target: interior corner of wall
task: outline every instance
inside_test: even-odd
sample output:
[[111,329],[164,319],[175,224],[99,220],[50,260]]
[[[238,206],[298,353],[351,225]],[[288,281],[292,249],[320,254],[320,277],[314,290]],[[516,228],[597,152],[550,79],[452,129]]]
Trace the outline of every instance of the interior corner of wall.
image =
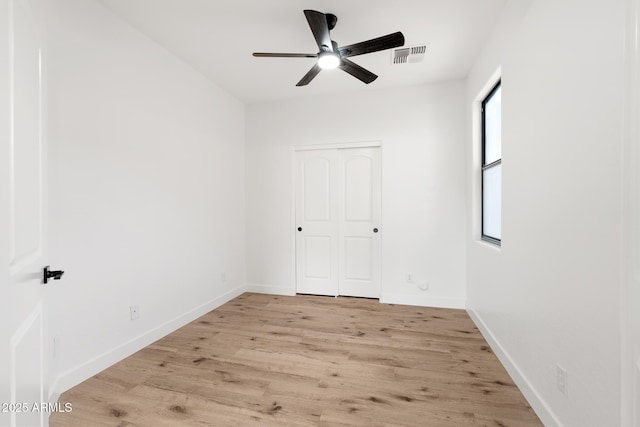
[[288,286],[277,286],[265,284],[249,283],[246,286],[246,291],[249,292],[256,293],[273,295],[290,296],[295,296],[296,292],[295,288]]

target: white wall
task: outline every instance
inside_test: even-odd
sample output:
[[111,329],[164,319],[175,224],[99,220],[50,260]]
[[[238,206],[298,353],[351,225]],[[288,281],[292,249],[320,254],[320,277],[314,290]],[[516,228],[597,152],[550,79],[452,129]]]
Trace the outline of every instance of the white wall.
[[[503,163],[502,248],[498,250],[476,240],[478,177],[477,164],[469,181],[468,205],[470,210],[467,255],[468,308],[546,425],[585,426],[617,426],[620,421],[620,332],[619,308],[622,138],[624,1],[620,0],[539,0],[531,2],[511,2],[486,48],[469,75],[467,101],[468,110],[493,72],[501,65],[503,88]],[[556,389],[556,363],[568,371],[568,397]],[[468,157],[471,170],[472,145],[469,141]]]
[[623,147],[623,198],[624,202],[622,240],[623,238],[622,271],[623,278],[620,295],[622,327],[621,384],[621,426],[640,426],[640,30],[640,0],[627,0],[626,55],[627,53],[626,86],[625,143]]
[[[51,337],[56,339],[56,357],[53,363],[59,390],[63,390],[243,291],[244,287],[244,105],[92,0],[55,0],[50,3],[50,115],[51,264],[66,271],[64,279],[50,285]],[[140,320],[130,321],[129,306],[139,304]],[[226,282],[221,279],[221,272],[226,272]]]
[[[295,293],[294,257],[293,145],[301,145],[364,141],[382,141],[382,300],[388,302],[463,307],[465,298],[464,263],[465,135],[464,82],[458,81],[435,85],[380,91],[373,88],[347,95],[318,97],[250,105],[247,109],[246,161],[247,209],[247,280],[250,290],[288,294]],[[427,292],[419,290],[418,283],[429,281],[430,288]],[[414,273],[414,284],[406,283],[406,272]]]

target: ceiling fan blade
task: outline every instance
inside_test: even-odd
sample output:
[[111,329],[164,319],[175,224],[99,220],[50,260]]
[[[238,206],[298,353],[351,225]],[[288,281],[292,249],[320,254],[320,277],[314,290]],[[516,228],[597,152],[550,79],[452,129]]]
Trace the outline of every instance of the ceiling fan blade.
[[321,70],[320,66],[316,63],[295,86],[304,86],[308,84],[318,75]]
[[295,53],[272,53],[258,52],[254,52],[253,55],[255,57],[273,57],[296,58],[317,58],[318,54]]
[[311,29],[320,51],[328,51],[333,52],[333,48],[330,37],[328,24],[326,15],[320,12],[312,10],[304,10],[305,16]]
[[393,48],[403,46],[405,42],[404,36],[401,32],[397,32],[366,41],[338,48],[342,57],[348,57],[370,53]]
[[343,57],[339,66],[339,68],[357,78],[363,82],[368,84],[374,81],[378,76],[369,71],[355,63]]

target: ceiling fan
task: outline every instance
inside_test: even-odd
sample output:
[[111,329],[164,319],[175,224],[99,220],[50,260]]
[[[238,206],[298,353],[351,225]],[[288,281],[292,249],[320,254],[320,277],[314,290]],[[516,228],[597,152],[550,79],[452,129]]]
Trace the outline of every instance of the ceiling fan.
[[295,86],[304,86],[310,83],[322,69],[330,69],[339,68],[367,84],[373,82],[378,76],[353,62],[349,58],[355,56],[403,46],[405,41],[402,33],[398,32],[362,42],[350,45],[339,47],[337,43],[330,38],[330,32],[335,26],[338,18],[332,14],[326,14],[312,10],[304,10],[304,13],[318,46],[319,50],[317,54],[291,53],[268,53],[254,52],[252,56],[259,57],[310,58],[317,58],[317,62]]

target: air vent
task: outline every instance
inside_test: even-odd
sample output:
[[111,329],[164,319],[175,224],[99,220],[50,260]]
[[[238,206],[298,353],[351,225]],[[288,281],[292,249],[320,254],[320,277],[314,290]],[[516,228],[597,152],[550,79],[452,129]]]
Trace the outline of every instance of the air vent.
[[418,46],[404,47],[392,50],[392,64],[418,63],[423,61],[425,56],[426,50],[427,45],[416,45]]

